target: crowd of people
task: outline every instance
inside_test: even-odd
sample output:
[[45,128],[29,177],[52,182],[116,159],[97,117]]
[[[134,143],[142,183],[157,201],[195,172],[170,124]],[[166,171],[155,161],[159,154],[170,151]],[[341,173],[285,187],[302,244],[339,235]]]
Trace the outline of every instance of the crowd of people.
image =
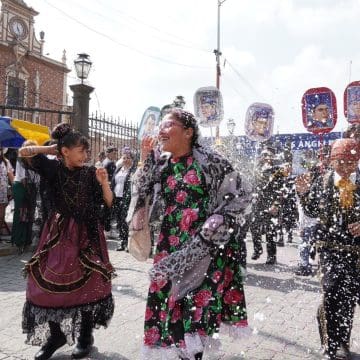
[[35,219],[36,189],[40,189],[42,216],[40,240],[24,271],[28,279],[22,326],[29,344],[42,346],[34,359],[47,360],[61,345],[76,343],[71,357],[80,359],[88,355],[94,342],[93,329],[108,325],[114,310],[114,300],[111,293],[111,280],[116,274],[110,262],[105,237],[115,219],[118,230],[118,251],[127,250],[132,237],[147,228],[151,228],[153,266],[149,272],[150,283],[145,312],[144,335],[141,359],[202,359],[205,351],[215,352],[220,346],[218,333],[225,333],[237,339],[249,335],[244,288],[244,279],[246,264],[246,239],[251,236],[253,247],[252,260],[257,261],[263,253],[263,234],[266,242],[266,267],[277,264],[277,247],[293,242],[293,230],[298,229],[301,240],[296,275],[307,276],[312,274],[311,260],[318,252],[323,298],[317,314],[324,359],[350,359],[349,343],[355,306],[360,297],[360,169],[360,126],[352,126],[341,139],[319,151],[318,161],[298,177],[292,176],[291,153],[279,158],[273,146],[265,145],[255,163],[251,179],[221,154],[201,145],[198,125],[192,113],[174,108],[160,121],[158,138],[145,137],[141,144],[141,158],[137,159],[129,147],[122,148],[119,160],[117,147],[107,147],[93,166],[86,166],[89,144],[86,138],[67,124],[59,124],[52,133],[52,141],[43,147],[27,140],[20,149],[15,174],[2,149],[0,157],[0,201],[3,223],[10,182],[15,205],[11,242],[22,249],[31,243],[31,229]]

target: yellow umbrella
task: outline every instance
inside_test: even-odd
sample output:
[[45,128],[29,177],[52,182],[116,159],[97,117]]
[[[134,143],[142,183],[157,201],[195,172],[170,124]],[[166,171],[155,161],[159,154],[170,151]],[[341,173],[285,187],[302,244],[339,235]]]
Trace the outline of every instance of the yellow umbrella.
[[49,129],[47,126],[31,123],[27,121],[16,119],[12,119],[10,125],[22,136],[27,140],[35,140],[39,145],[43,145],[46,141],[50,140],[50,134]]

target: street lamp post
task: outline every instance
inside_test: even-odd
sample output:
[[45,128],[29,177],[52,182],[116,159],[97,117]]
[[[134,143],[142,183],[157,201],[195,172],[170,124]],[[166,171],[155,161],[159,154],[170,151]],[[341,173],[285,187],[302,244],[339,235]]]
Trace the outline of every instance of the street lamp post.
[[[217,89],[220,89],[220,79],[221,73],[220,62],[220,58],[222,54],[220,50],[220,11],[221,5],[227,0],[218,0],[217,24],[217,47],[214,51],[216,58],[216,85]],[[216,129],[216,140],[219,141],[220,135],[219,130],[219,126],[217,126]]]
[[70,85],[70,88],[73,92],[73,113],[74,111],[73,124],[74,128],[80,131],[84,136],[89,137],[89,108],[90,94],[93,92],[94,88],[88,85],[84,84],[84,80],[87,79],[92,65],[88,54],[82,53],[77,56],[78,57],[74,62],[76,73],[78,78],[81,79],[81,84]]
[[230,136],[233,136],[234,135],[234,131],[236,126],[236,124],[234,120],[235,119],[229,118],[227,122],[227,128]]
[[78,57],[74,62],[77,77],[81,79],[81,84],[83,84],[83,81],[88,78],[89,73],[92,65],[92,63],[89,58],[89,55],[84,53],[80,53],[82,54],[78,54]]

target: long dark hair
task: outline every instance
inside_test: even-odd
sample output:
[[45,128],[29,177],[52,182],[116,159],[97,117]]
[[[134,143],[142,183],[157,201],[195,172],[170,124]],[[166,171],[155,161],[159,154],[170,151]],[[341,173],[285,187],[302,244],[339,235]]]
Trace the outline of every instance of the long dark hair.
[[59,153],[61,154],[61,149],[64,147],[71,148],[81,146],[85,149],[88,150],[90,146],[87,138],[80,133],[79,131],[72,129],[70,125],[66,123],[60,123],[52,130],[51,137],[56,140]]
[[191,140],[191,146],[199,147],[200,146],[198,142],[200,137],[200,131],[196,120],[194,115],[191,113],[184,110],[180,108],[174,108],[169,111],[167,115],[171,115],[173,117],[178,121],[184,125],[182,126],[186,129],[190,129],[189,128],[193,129],[193,136]]

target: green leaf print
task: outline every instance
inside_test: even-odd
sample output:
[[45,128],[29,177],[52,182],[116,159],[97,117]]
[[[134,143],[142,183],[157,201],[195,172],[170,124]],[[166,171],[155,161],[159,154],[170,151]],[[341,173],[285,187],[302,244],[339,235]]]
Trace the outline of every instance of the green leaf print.
[[175,235],[177,233],[177,229],[175,228],[171,228],[170,231],[170,235]]
[[174,222],[174,218],[173,215],[169,214],[171,215],[168,215],[168,221],[172,223]]
[[188,187],[193,190],[194,191],[195,191],[200,194],[203,195],[204,193],[203,189],[199,186],[195,185],[192,185]]
[[188,240],[189,238],[189,234],[186,232],[185,232],[181,234],[180,238],[180,242],[182,243]]
[[224,265],[224,263],[222,259],[220,258],[218,258],[217,261],[217,265],[219,269],[223,269]]
[[181,176],[181,173],[184,169],[185,171],[185,166],[181,163],[177,163],[176,165],[175,163],[173,170],[174,168],[174,172],[176,175],[180,174]]
[[189,319],[184,322],[184,327],[185,333],[189,331],[191,327],[191,320]]
[[177,222],[181,220],[182,219],[182,215],[181,212],[177,212],[176,216],[176,220]]
[[165,299],[165,296],[163,292],[161,291],[157,293],[157,297],[161,300]]

